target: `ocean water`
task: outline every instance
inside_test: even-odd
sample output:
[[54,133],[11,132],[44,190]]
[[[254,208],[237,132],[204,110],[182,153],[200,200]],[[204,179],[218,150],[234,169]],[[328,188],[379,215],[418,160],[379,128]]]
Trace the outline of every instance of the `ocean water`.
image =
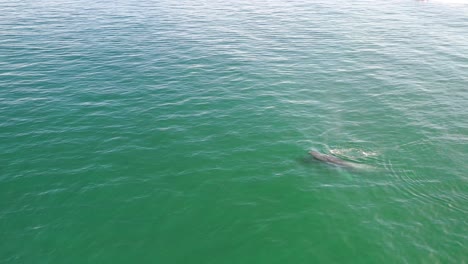
[[[0,0],[0,263],[394,263],[468,263],[468,4],[464,1],[421,1],[229,0],[173,1]],[[320,163],[307,154],[310,149],[333,155],[355,164],[355,170]]]

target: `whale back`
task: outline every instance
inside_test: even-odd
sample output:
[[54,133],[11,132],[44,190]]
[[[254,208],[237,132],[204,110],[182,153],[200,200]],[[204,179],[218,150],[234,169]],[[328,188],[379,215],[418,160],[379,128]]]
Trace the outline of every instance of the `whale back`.
[[310,151],[309,154],[313,156],[316,159],[325,162],[342,166],[348,166],[348,163],[334,156],[329,155],[325,154],[315,151]]

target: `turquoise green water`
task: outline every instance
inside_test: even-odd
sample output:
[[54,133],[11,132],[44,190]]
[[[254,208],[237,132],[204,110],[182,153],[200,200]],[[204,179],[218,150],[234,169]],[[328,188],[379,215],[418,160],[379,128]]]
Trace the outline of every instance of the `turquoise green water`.
[[[468,4],[445,1],[252,1],[97,1],[0,1],[0,263],[467,263],[468,211]],[[317,162],[306,153],[312,148],[355,163],[359,168],[351,170]]]

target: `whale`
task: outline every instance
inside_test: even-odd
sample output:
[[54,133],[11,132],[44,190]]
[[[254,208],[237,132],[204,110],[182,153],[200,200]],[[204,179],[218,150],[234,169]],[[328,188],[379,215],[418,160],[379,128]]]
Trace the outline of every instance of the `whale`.
[[345,161],[337,157],[330,155],[321,153],[317,151],[310,151],[309,154],[315,158],[315,159],[326,163],[335,165],[340,167],[351,168],[356,168],[355,164],[350,162]]

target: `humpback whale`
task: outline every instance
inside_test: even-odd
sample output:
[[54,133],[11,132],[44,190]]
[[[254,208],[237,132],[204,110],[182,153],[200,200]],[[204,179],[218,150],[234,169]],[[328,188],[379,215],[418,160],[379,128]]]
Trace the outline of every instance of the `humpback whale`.
[[313,156],[315,159],[331,164],[343,167],[350,168],[355,168],[354,164],[350,162],[345,161],[339,158],[334,156],[321,153],[317,151],[310,151],[309,154]]

